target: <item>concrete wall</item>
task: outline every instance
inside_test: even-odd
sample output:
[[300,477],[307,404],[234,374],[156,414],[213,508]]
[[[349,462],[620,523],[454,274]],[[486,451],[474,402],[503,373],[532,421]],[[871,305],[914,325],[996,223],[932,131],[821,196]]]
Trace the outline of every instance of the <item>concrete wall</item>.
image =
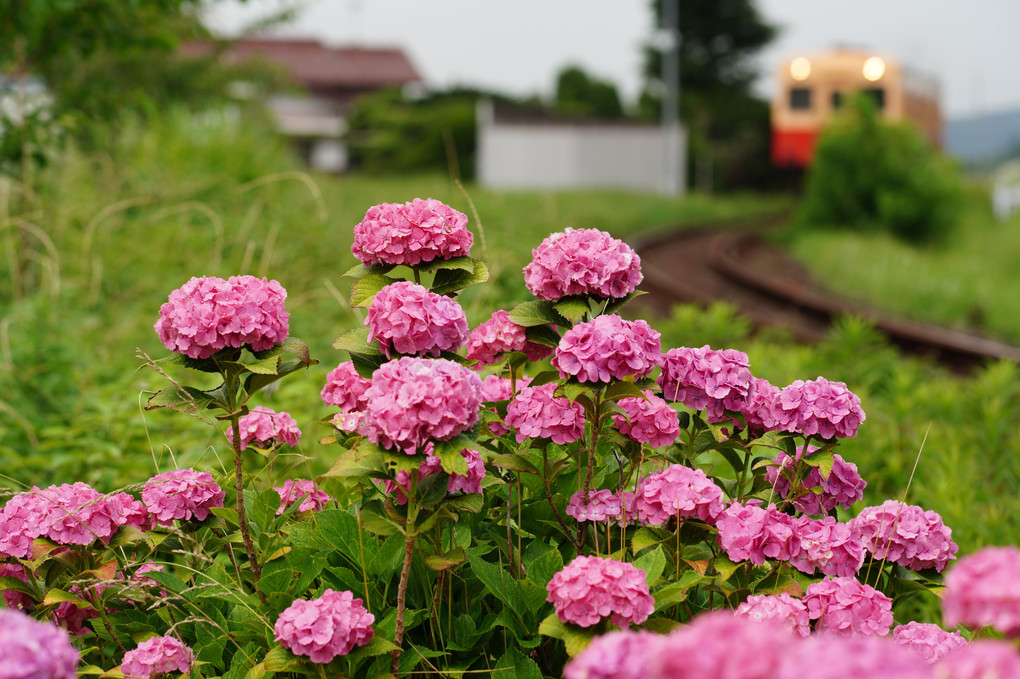
[[678,195],[683,193],[686,140],[682,130],[678,128],[668,132],[659,126],[616,124],[567,124],[558,121],[540,122],[520,122],[500,121],[494,114],[491,103],[482,101],[478,109],[477,172],[479,184],[495,189],[531,189],[616,188]]

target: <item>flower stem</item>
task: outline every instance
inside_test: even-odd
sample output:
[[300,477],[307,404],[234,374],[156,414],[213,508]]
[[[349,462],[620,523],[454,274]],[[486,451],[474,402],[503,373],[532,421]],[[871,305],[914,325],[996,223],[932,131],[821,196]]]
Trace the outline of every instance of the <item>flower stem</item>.
[[398,671],[401,656],[406,608],[406,593],[413,557],[415,542],[417,534],[414,530],[414,524],[417,516],[416,493],[418,478],[417,472],[411,472],[410,485],[406,492],[407,500],[407,517],[405,521],[405,551],[397,593],[397,603],[394,639],[395,648],[391,653],[391,673],[395,675]]

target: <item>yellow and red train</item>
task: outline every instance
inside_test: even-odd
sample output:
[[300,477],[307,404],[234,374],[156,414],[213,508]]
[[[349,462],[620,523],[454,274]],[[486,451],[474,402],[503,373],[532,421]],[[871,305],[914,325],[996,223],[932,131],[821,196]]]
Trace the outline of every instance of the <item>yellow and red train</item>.
[[894,60],[861,50],[837,49],[828,52],[794,58],[781,66],[777,75],[777,90],[771,105],[772,135],[771,155],[774,164],[779,167],[802,168],[810,165],[818,135],[824,126],[852,93],[859,92],[871,97],[886,120],[911,120],[936,146],[940,145],[942,122],[939,106],[939,91],[935,81],[906,67]]

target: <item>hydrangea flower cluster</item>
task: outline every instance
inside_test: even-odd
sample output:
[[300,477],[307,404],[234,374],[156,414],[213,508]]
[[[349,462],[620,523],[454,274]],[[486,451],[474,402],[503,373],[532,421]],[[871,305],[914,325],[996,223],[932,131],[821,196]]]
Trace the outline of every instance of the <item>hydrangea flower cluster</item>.
[[1009,643],[1001,640],[985,639],[978,639],[949,652],[933,665],[937,679],[1013,679],[1020,676],[1020,653]]
[[[812,467],[801,482],[800,487],[809,491],[793,499],[793,506],[805,514],[815,515],[824,514],[837,507],[849,508],[862,498],[866,483],[859,475],[856,465],[848,462],[838,454],[833,454],[833,463],[828,478],[823,479],[817,467]],[[789,498],[791,493],[790,478],[796,461],[781,451],[775,458],[776,466],[770,466],[766,471],[766,478],[772,484],[777,494],[784,498]]]
[[67,632],[52,624],[37,621],[20,611],[0,609],[0,677],[15,679],[75,679],[80,653],[72,644]]
[[829,439],[834,437],[849,438],[855,437],[859,426],[865,419],[865,414],[861,406],[860,398],[848,389],[845,383],[831,381],[821,377],[808,381],[797,380],[781,390],[779,404],[782,411],[780,430]]
[[279,615],[274,627],[275,639],[294,654],[307,656],[314,662],[322,664],[329,663],[335,657],[348,654],[353,648],[366,644],[374,637],[374,631],[371,626],[376,618],[364,608],[361,598],[354,598],[350,591],[338,592],[327,588],[320,597],[310,600],[297,599]]
[[1020,636],[1020,548],[1013,546],[1000,547],[987,547],[962,558],[945,576],[945,594],[942,602],[945,622],[949,627],[961,624],[973,627],[991,627],[1010,637]]
[[580,382],[595,383],[607,383],[613,380],[621,380],[631,376],[644,377],[657,366],[661,356],[660,334],[642,320],[629,321],[612,314],[597,317],[593,320],[575,325],[562,336],[551,362],[558,371],[561,378],[576,377]]
[[355,257],[365,265],[404,265],[413,266],[438,259],[443,260],[469,255],[474,238],[466,228],[467,216],[437,200],[417,198],[410,202],[402,204],[384,203],[369,208],[363,220],[354,227],[354,238],[351,250]]
[[87,545],[97,540],[107,541],[120,526],[129,525],[145,528],[149,526],[149,514],[144,505],[125,493],[106,495],[99,493],[85,482],[52,486],[42,489],[36,487],[12,497],[0,512],[0,555],[21,558],[30,557],[32,541],[38,537],[45,537],[61,545]]
[[814,679],[844,679],[848,677],[874,679],[934,679],[930,667],[917,655],[885,638],[865,635],[839,636],[825,634],[814,636],[791,645],[787,648],[777,670],[771,679],[801,679],[808,676]]
[[[477,450],[465,449],[459,452],[466,462],[468,467],[468,475],[449,474],[447,485],[447,495],[461,492],[469,494],[482,492],[481,484],[486,472],[484,461]],[[395,480],[385,481],[384,492],[391,495],[395,490],[398,504],[404,504],[407,500],[405,493],[410,487],[411,478],[409,472],[400,469],[395,476]],[[430,443],[426,448],[426,456],[418,470],[419,480],[443,471],[440,458],[434,454],[434,446]]]
[[526,387],[521,389],[516,397],[508,406],[505,421],[508,426],[516,429],[516,441],[521,443],[528,438],[548,438],[558,444],[565,444],[579,440],[584,434],[585,419],[582,406],[576,402],[572,403],[566,398],[553,396],[556,389],[556,383],[549,383],[534,387]]
[[810,633],[810,620],[806,605],[799,599],[793,597],[786,593],[781,593],[777,595],[752,595],[736,609],[735,614],[758,621],[772,621],[785,627],[801,637],[808,637]]
[[887,500],[881,505],[863,509],[851,522],[853,529],[860,537],[866,549],[877,559],[886,559],[914,570],[934,568],[941,573],[955,556],[959,548],[952,540],[951,531],[936,512],[893,500]]
[[[2,591],[3,602],[5,606],[10,609],[27,609],[32,607],[32,599],[26,594],[16,590],[11,589]],[[25,567],[19,563],[0,563],[0,577],[12,577],[27,583],[28,579]]]
[[371,385],[371,380],[361,377],[357,372],[352,361],[346,361],[341,363],[327,374],[326,383],[320,393],[322,401],[327,405],[339,407],[342,413],[363,412],[367,406],[366,392]]
[[537,361],[552,355],[554,348],[529,341],[526,336],[526,328],[510,321],[508,311],[498,310],[493,313],[488,321],[484,322],[472,331],[467,343],[467,359],[478,361],[479,366],[492,365],[502,360],[504,354],[514,351],[523,352],[530,361]]
[[580,491],[572,495],[565,510],[566,514],[581,522],[587,521],[598,522],[603,522],[620,517],[622,510],[622,505],[620,496],[612,491],[607,489],[588,491],[588,502],[584,502],[584,492]]
[[662,471],[652,473],[640,482],[635,492],[635,507],[639,523],[650,525],[662,525],[674,517],[681,519],[694,518],[713,525],[723,509],[723,491],[701,470],[675,464]]
[[584,627],[595,625],[605,616],[611,616],[611,623],[622,627],[631,624],[642,624],[654,610],[654,600],[650,594],[643,571],[630,564],[613,559],[590,556],[578,556],[560,571],[554,575],[547,585],[548,595],[547,601],[552,602],[556,613],[560,620]]
[[376,341],[380,350],[389,359],[392,353],[403,355],[439,357],[442,351],[455,351],[463,345],[469,336],[467,319],[464,311],[458,303],[449,297],[435,293],[420,285],[407,281],[399,281],[386,286],[376,294],[370,305],[364,322],[369,328],[368,342]]
[[627,416],[618,415],[614,416],[614,425],[625,436],[640,443],[644,443],[655,448],[671,445],[679,435],[680,431],[678,414],[668,403],[651,392],[646,390],[643,399],[635,397],[619,399],[618,404]]
[[850,524],[838,522],[835,518],[827,516],[819,520],[804,516],[793,519],[794,533],[798,549],[791,555],[790,562],[792,566],[805,573],[812,574],[817,570],[826,575],[841,576],[851,576],[857,573],[862,565],[865,555],[865,548],[859,537],[852,528]]
[[564,666],[564,679],[646,679],[648,670],[648,662],[653,657],[664,636],[643,630],[633,631],[625,629],[612,631],[597,637],[579,654]]
[[297,510],[299,512],[321,511],[331,499],[328,494],[318,488],[312,480],[306,479],[286,479],[281,487],[273,487],[280,496],[281,502],[276,514],[281,515],[292,505],[301,500]]
[[657,382],[666,401],[677,401],[696,411],[705,410],[707,420],[713,423],[726,421],[725,411],[743,411],[750,388],[752,377],[749,367],[749,359],[745,353],[733,349],[713,350],[707,344],[700,348],[679,347],[669,350],[662,358],[662,371]]
[[897,643],[906,647],[921,655],[928,664],[936,662],[951,651],[967,644],[967,640],[958,632],[948,632],[934,624],[913,621],[903,625],[900,625],[893,629],[893,640]]
[[[514,387],[519,390],[530,385],[532,379],[527,376],[522,376],[513,381],[509,378],[502,377],[495,375],[487,375],[482,382],[481,394],[483,402],[510,401],[514,396]],[[503,421],[490,421],[488,425],[491,432],[494,436],[501,436],[509,432],[509,428]],[[497,407],[490,407],[491,412],[498,413]]]
[[225,493],[208,472],[197,472],[190,468],[170,471],[153,476],[145,483],[141,493],[142,500],[158,524],[168,525],[175,520],[189,520],[194,518],[200,521],[207,518],[212,508],[222,507]]
[[289,315],[284,306],[287,293],[277,281],[245,275],[231,277],[226,280],[214,277],[193,278],[180,288],[170,293],[168,302],[161,306],[155,329],[164,345],[171,351],[196,359],[207,359],[222,349],[248,347],[253,351],[264,351],[283,341],[289,334]]
[[851,577],[834,577],[808,585],[803,600],[811,619],[816,620],[816,629],[844,636],[855,634],[883,636],[888,634],[893,622],[891,598]]
[[595,229],[574,229],[568,227],[565,231],[551,234],[532,252],[532,261],[524,269],[524,282],[530,293],[543,300],[557,300],[566,296],[584,294],[604,298],[620,299],[633,292],[641,281],[640,258],[629,246],[605,232]]
[[470,428],[477,421],[481,402],[481,380],[476,373],[450,360],[403,357],[384,364],[374,373],[371,386],[365,394],[368,404],[360,430],[374,443],[390,449],[398,449],[409,455],[421,452],[430,440],[443,441],[451,438]]
[[[240,449],[245,450],[250,444],[260,448],[269,448],[276,444],[298,445],[301,436],[301,432],[292,416],[284,411],[278,412],[264,406],[257,406],[239,419]],[[233,427],[226,429],[227,438],[233,445]]]
[[154,637],[140,643],[136,648],[125,653],[121,666],[121,670],[125,679],[144,679],[170,673],[188,673],[194,661],[194,654],[189,647],[174,637],[168,635],[161,637]]
[[765,379],[751,376],[749,389],[744,403],[739,410],[745,417],[746,426],[748,430],[759,435],[766,432],[781,430],[787,419],[780,402],[781,389],[773,385]]

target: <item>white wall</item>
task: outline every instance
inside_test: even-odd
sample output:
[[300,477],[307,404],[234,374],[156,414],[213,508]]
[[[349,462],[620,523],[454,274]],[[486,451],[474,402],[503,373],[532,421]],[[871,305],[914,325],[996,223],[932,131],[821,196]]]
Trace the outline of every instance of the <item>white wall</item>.
[[571,125],[560,123],[513,123],[495,121],[491,103],[480,102],[478,110],[477,172],[479,183],[491,188],[508,189],[614,188],[682,195],[684,184],[683,171],[686,140],[682,130],[674,130],[672,136],[659,126],[617,125]]

